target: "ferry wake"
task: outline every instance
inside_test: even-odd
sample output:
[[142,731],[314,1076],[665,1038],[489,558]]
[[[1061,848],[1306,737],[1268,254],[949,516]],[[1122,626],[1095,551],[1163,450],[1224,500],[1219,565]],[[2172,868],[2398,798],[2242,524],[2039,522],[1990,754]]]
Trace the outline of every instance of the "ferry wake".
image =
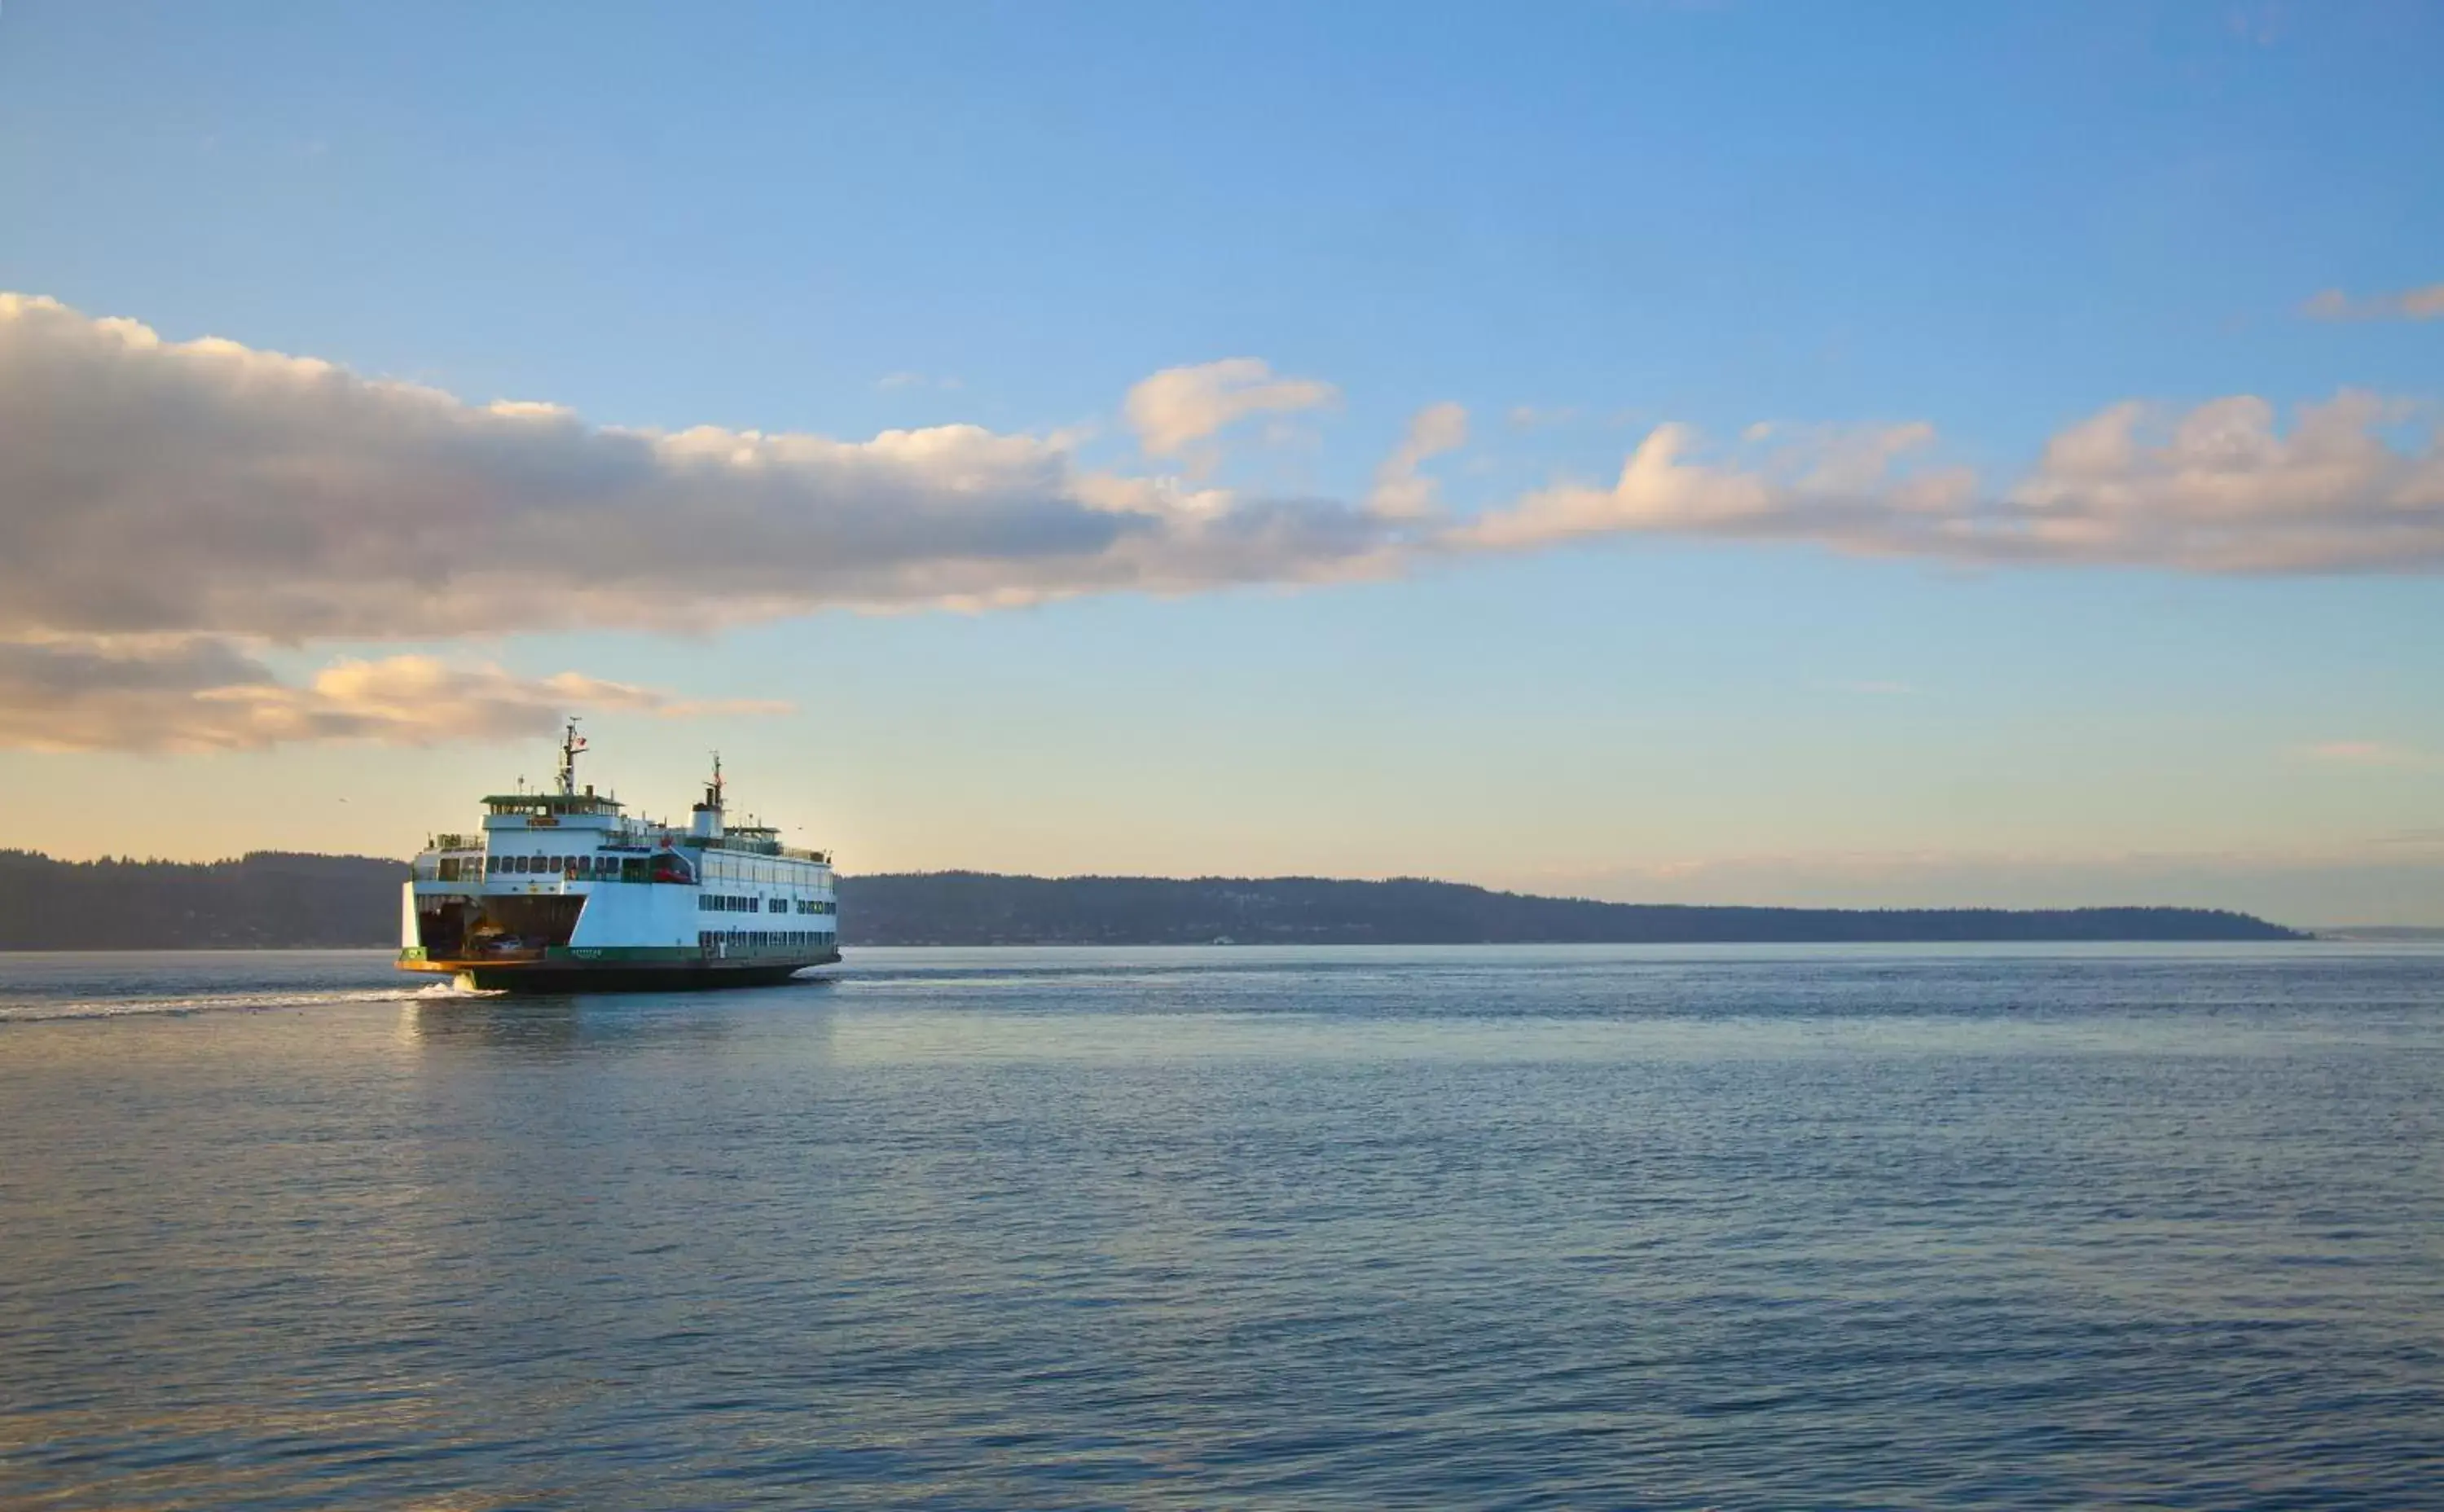
[[489,796],[480,834],[438,834],[417,857],[403,896],[401,970],[452,976],[465,988],[536,992],[685,989],[779,983],[803,968],[838,961],[836,881],[827,853],[783,846],[776,828],[760,824],[726,826],[720,759],[686,828],[627,816],[621,804],[576,783],[576,762],[587,745],[571,719],[565,732],[554,791]]

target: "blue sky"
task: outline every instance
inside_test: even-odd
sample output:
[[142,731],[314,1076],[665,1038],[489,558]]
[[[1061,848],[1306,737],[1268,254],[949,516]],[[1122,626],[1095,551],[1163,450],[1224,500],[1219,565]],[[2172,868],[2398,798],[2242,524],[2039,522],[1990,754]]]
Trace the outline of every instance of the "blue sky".
[[[189,341],[206,335],[457,396],[565,405],[592,427],[868,436],[955,422],[1057,442],[1078,471],[1353,507],[1425,405],[1463,405],[1469,439],[1426,466],[1458,528],[1561,484],[1604,491],[1656,425],[1803,439],[1927,424],[1926,461],[2008,491],[2070,426],[2127,400],[2167,413],[2254,395],[2280,417],[2349,390],[2386,396],[2369,431],[2402,458],[2425,456],[2444,379],[2444,324],[2406,297],[2444,280],[2444,8],[2434,4],[1337,7],[203,8],[16,4],[0,18],[0,286]],[[1531,549],[1429,552],[1386,570],[1139,585],[994,610],[803,602],[719,629],[603,621],[304,630],[237,618],[146,626],[222,637],[291,685],[339,658],[416,655],[536,679],[570,670],[713,708],[597,712],[602,774],[672,805],[713,744],[771,811],[863,870],[962,864],[1031,871],[1414,873],[1620,896],[1863,903],[2203,901],[2311,921],[2444,921],[2444,616],[2434,558],[2382,544],[2232,563],[2213,545],[2085,547],[2037,565],[1909,545],[1908,526],[1723,530],[1688,518],[1665,529],[1539,526]],[[60,854],[410,847],[507,775],[542,773],[547,742],[519,729],[354,733],[237,741],[230,750],[150,749],[120,733],[0,750],[10,832]],[[1148,375],[1242,357],[1331,392],[1152,456],[1123,399]],[[2373,535],[2347,482],[2306,503]],[[28,637],[130,629],[59,621],[14,626]],[[2303,307],[2328,289],[2362,319],[2318,319]]]

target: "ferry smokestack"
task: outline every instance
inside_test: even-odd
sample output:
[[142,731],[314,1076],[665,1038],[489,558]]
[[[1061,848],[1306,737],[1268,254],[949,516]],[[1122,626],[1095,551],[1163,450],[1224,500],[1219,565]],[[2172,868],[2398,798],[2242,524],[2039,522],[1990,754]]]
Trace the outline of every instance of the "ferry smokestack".
[[690,837],[700,839],[715,839],[723,837],[723,780],[719,754],[714,752],[712,781],[706,786],[704,799],[694,806]]

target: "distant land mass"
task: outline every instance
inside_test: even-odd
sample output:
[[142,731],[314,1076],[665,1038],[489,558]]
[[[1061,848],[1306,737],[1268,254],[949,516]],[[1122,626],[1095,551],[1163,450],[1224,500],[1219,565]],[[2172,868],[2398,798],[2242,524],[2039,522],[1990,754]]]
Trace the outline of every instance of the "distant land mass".
[[93,950],[356,947],[398,944],[400,910],[399,885],[410,874],[405,862],[367,857],[256,852],[237,859],[200,863],[109,859],[65,863],[37,853],[0,849],[0,950]]
[[1296,877],[1260,879],[1108,877],[1046,878],[957,872],[861,876],[841,880],[843,941],[876,945],[960,944],[1463,944],[2285,940],[2308,937],[2245,913],[2181,908],[2103,908],[2051,911],[1953,910],[1847,910],[1628,904],[1530,895],[1431,880],[1363,881]]
[[[1845,910],[1626,904],[1528,895],[1429,880],[1060,878],[954,872],[842,877],[843,945],[1442,944],[2183,941],[2287,940],[2308,936],[2237,912],[2176,908]],[[211,863],[116,860],[64,862],[28,851],[0,851],[0,950],[102,950],[361,947],[396,945],[404,862],[375,857],[265,852]]]

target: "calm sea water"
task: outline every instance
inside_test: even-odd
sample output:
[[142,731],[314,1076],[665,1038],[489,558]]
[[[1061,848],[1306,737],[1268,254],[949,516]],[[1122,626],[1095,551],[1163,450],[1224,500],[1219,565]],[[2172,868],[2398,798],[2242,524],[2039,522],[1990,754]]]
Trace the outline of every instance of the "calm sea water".
[[14,1507],[2444,1507],[2444,952],[2311,945],[2181,949],[861,950],[826,981],[742,994],[513,1001],[405,987],[370,953],[0,957],[0,1505]]

